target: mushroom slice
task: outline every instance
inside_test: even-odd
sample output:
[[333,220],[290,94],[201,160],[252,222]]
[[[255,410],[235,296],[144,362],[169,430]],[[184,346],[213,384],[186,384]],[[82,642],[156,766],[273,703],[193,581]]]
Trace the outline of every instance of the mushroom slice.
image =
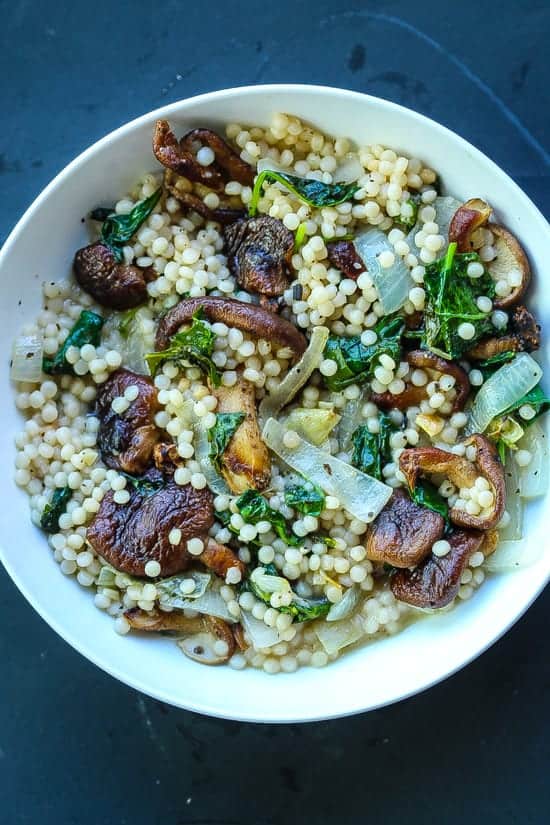
[[420,565],[412,570],[399,570],[391,577],[390,587],[396,599],[419,608],[443,608],[454,599],[458,592],[462,575],[470,558],[483,544],[484,534],[473,530],[457,530],[448,536],[450,550],[444,557],[437,557],[432,554]]
[[423,447],[406,449],[400,454],[399,464],[410,489],[414,489],[420,475],[431,474],[440,474],[446,476],[458,489],[474,487],[477,477],[483,477],[488,483],[493,499],[492,504],[478,515],[472,515],[462,506],[454,505],[449,512],[450,521],[459,526],[481,530],[488,530],[494,528],[504,513],[506,497],[504,469],[498,457],[496,448],[485,436],[476,433],[462,442],[468,452],[469,447],[475,448],[475,459],[471,460],[435,447]]
[[133,629],[150,632],[172,631],[179,632],[196,632],[202,630],[202,617],[188,618],[182,611],[174,610],[170,612],[166,612],[156,608],[150,611],[145,611],[138,607],[135,607],[125,611],[124,615],[130,625]]
[[[413,350],[405,357],[411,367],[426,370],[435,377],[439,375],[451,375],[455,380],[455,396],[452,407],[453,413],[463,409],[469,396],[470,386],[468,375],[458,364],[440,357],[428,351],[420,350]],[[419,406],[422,400],[427,399],[427,385],[419,386],[408,384],[403,392],[396,395],[389,392],[371,394],[371,400],[382,409],[396,409],[405,410],[412,406]]]
[[487,264],[487,268],[494,281],[506,280],[511,272],[519,272],[521,276],[521,282],[505,297],[496,297],[493,302],[495,308],[503,309],[517,304],[527,290],[531,277],[530,266],[525,252],[515,236],[506,228],[497,224],[490,224],[489,227],[494,237],[493,245],[497,255],[491,262]]
[[[154,447],[160,437],[160,432],[154,422],[154,417],[160,408],[157,395],[157,390],[149,378],[125,369],[118,369],[99,388],[96,403],[96,413],[100,421],[98,436],[98,443],[103,461],[108,467],[133,474],[141,474],[151,462]],[[138,389],[137,398],[129,404],[128,408],[122,413],[115,412],[112,405],[116,398],[123,396],[125,391],[132,386]]]
[[492,208],[484,201],[478,198],[474,198],[469,200],[460,206],[453,216],[449,225],[448,236],[450,242],[457,242],[457,252],[468,252],[472,250],[472,243],[471,238],[475,230],[484,225],[492,214]]
[[202,664],[213,665],[223,664],[229,660],[235,651],[236,644],[233,631],[227,623],[220,619],[205,615],[202,619],[202,627],[200,631],[191,634],[178,642],[178,646],[186,656]]
[[215,573],[219,577],[224,579],[230,569],[234,568],[238,569],[241,574],[241,580],[244,580],[246,572],[246,565],[241,561],[233,550],[225,545],[219,543],[210,538],[207,542],[206,546],[199,558],[200,562],[208,569]]
[[161,319],[157,329],[156,340],[156,349],[160,351],[168,346],[170,337],[184,324],[191,322],[194,313],[202,308],[205,317],[212,322],[222,322],[231,327],[235,327],[256,337],[270,341],[281,347],[290,347],[298,358],[307,348],[307,340],[291,322],[259,306],[228,298],[207,296],[183,299]]
[[257,417],[254,386],[240,377],[233,387],[222,386],[210,389],[218,400],[216,413],[244,413],[245,417],[231,438],[221,459],[221,474],[234,494],[239,494],[250,488],[263,491],[268,485],[271,475],[271,469],[269,453],[262,439]]
[[170,169],[166,169],[164,175],[164,186],[180,203],[183,208],[193,210],[207,220],[212,220],[224,225],[231,224],[245,216],[246,212],[243,208],[232,204],[234,198],[220,199],[220,205],[215,208],[208,207],[203,198],[193,190],[193,186],[187,179],[176,174]]
[[190,148],[185,145],[185,141],[178,141],[168,122],[164,120],[157,120],[153,137],[153,152],[156,158],[163,166],[192,181],[198,181],[218,192],[224,189],[224,180],[219,168],[215,165],[203,166],[199,163]]
[[[190,485],[180,486],[171,478],[167,479],[157,470],[151,470],[141,479],[136,479],[130,491],[130,501],[121,505],[114,501],[112,490],[104,496],[99,510],[87,530],[87,539],[95,551],[116,569],[137,576],[144,576],[147,562],[153,560],[160,563],[160,576],[169,576],[185,570],[194,558],[187,551],[187,540],[197,537],[206,540],[208,532],[214,521],[212,493],[207,489],[197,490]],[[179,540],[173,545],[173,530],[179,530]]]
[[184,462],[178,452],[177,446],[173,443],[162,442],[156,444],[153,451],[153,457],[154,463],[157,469],[166,474],[172,474],[178,466],[182,466]]
[[148,298],[147,283],[155,279],[157,275],[153,268],[149,267],[143,269],[135,265],[119,263],[111,249],[101,242],[97,241],[78,250],[75,255],[73,265],[75,278],[84,291],[91,295],[99,304],[119,311],[135,307],[143,303]]
[[355,280],[364,272],[366,271],[365,264],[358,254],[352,241],[340,241],[336,240],[326,244],[328,259],[333,266],[338,269],[348,278]]
[[254,169],[224,140],[215,131],[205,128],[196,128],[187,133],[180,141],[181,146],[193,151],[197,145],[205,145],[213,150],[215,157],[215,162],[225,173],[227,180],[234,180],[246,186],[252,186],[254,182]]
[[268,296],[277,296],[283,294],[289,283],[291,260],[294,247],[294,236],[279,219],[264,215],[236,222],[225,229],[224,235],[229,269],[244,289]]
[[442,516],[427,508],[415,504],[401,489],[396,489],[388,503],[371,526],[367,535],[366,544],[367,557],[373,561],[384,562],[398,568],[408,568],[416,565],[430,553],[432,545],[443,535],[445,523]]
[[519,305],[512,311],[509,321],[509,332],[503,336],[490,338],[481,341],[466,354],[469,359],[484,360],[505,352],[518,352],[522,351],[531,352],[537,350],[540,345],[540,326],[536,321],[534,317],[525,306]]

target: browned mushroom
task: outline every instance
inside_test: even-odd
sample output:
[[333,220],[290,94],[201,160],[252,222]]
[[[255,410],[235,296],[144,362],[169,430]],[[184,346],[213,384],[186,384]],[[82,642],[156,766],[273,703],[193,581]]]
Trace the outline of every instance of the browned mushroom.
[[166,169],[164,175],[164,188],[176,198],[184,209],[191,209],[207,220],[213,220],[225,226],[245,217],[246,210],[238,205],[235,198],[220,199],[220,206],[213,208],[209,207],[201,196],[194,191],[192,186],[187,179],[179,176],[170,169]]
[[[96,413],[100,421],[98,436],[98,443],[104,463],[109,467],[133,474],[141,474],[151,462],[154,447],[161,435],[154,422],[154,417],[160,408],[157,396],[157,389],[148,377],[123,369],[118,369],[99,387],[96,404]],[[115,399],[124,395],[125,390],[131,386],[137,387],[138,393],[137,398],[131,402],[124,413],[116,413],[111,405]]]
[[366,540],[367,557],[373,561],[384,562],[398,568],[407,568],[419,564],[431,551],[432,545],[443,535],[445,524],[441,515],[427,508],[417,505],[401,490],[397,489],[369,529]]
[[492,213],[492,208],[484,201],[478,198],[474,198],[469,200],[460,206],[454,214],[449,225],[448,236],[450,242],[457,242],[457,251],[461,253],[472,251],[472,236],[475,231],[486,223]]
[[143,268],[118,262],[111,248],[98,241],[76,251],[73,265],[73,270],[77,281],[84,291],[91,295],[99,304],[118,310],[123,310],[135,307],[144,302],[148,298],[147,283],[158,277],[151,267]]
[[509,319],[509,331],[501,337],[493,337],[481,341],[469,350],[466,357],[476,360],[483,360],[493,357],[498,354],[511,351],[516,352],[522,351],[531,352],[538,349],[540,345],[540,326],[536,321],[534,317],[524,305],[515,308],[512,312]]
[[364,272],[366,271],[365,264],[358,254],[352,241],[348,240],[342,241],[335,240],[326,244],[328,259],[333,266],[338,269],[348,278],[355,280]]
[[180,145],[185,149],[193,153],[202,146],[207,146],[214,152],[216,165],[224,171],[226,179],[236,181],[246,186],[253,186],[255,173],[253,168],[225,141],[215,131],[205,128],[196,128],[187,133],[181,140]]
[[462,442],[466,448],[474,446],[476,453],[474,460],[434,447],[422,447],[406,449],[400,455],[399,464],[410,489],[414,489],[420,475],[434,475],[441,474],[448,478],[458,489],[473,487],[478,477],[485,478],[493,495],[493,503],[487,513],[483,512],[479,515],[473,515],[455,504],[449,511],[450,520],[458,526],[482,530],[488,530],[494,528],[501,518],[504,512],[506,500],[504,470],[495,447],[485,436],[476,433]]
[[[115,503],[113,491],[106,492],[99,510],[87,530],[87,539],[95,551],[117,569],[135,576],[144,576],[146,562],[157,561],[160,565],[160,575],[169,576],[186,569],[195,558],[187,552],[187,543],[189,539],[197,537],[205,540],[214,520],[212,495],[208,489],[197,490],[190,485],[182,486],[176,484],[172,478],[166,479],[157,469],[152,469],[131,489],[129,501],[122,505]],[[176,528],[182,532],[176,545],[169,540],[170,532]]]
[[282,295],[289,283],[291,259],[294,247],[294,236],[279,219],[264,215],[234,223],[225,229],[224,235],[229,269],[243,288],[249,291],[269,296]]
[[[449,375],[455,378],[455,388],[456,394],[452,404],[452,413],[463,409],[467,401],[470,389],[468,374],[458,364],[440,357],[428,351],[422,350],[413,350],[405,357],[411,367],[427,370],[429,374]],[[406,385],[405,390],[396,396],[388,391],[381,393],[371,393],[371,400],[382,409],[396,409],[405,410],[412,406],[419,406],[422,400],[427,398],[427,385],[421,386],[416,386],[411,383]]]
[[181,301],[162,318],[158,326],[156,336],[156,350],[162,350],[167,347],[171,336],[184,324],[190,322],[195,312],[202,308],[205,317],[212,322],[223,322],[231,327],[235,327],[256,337],[270,341],[281,347],[291,347],[296,357],[302,355],[308,345],[305,338],[292,323],[270,311],[256,305],[222,297],[207,296],[206,297],[187,298]]
[[391,577],[390,587],[396,599],[420,608],[442,608],[451,602],[458,593],[462,576],[471,556],[483,545],[484,533],[472,530],[456,530],[447,537],[451,548],[445,556],[437,557],[432,553],[422,564],[412,570],[399,570]]
[[[166,631],[186,634],[183,640],[178,643],[183,652],[191,658],[204,664],[221,664],[227,662],[235,652],[236,640],[232,627],[226,622],[216,617],[205,615],[188,618],[181,611],[164,612],[160,610],[145,611],[138,608],[131,608],[124,613],[125,618],[133,629],[148,632],[159,632]],[[226,647],[221,653],[215,643],[220,641],[224,642]]]
[[224,579],[230,569],[237,568],[241,574],[241,578],[243,581],[246,573],[246,567],[233,550],[225,545],[219,543],[210,538],[207,542],[205,548],[199,558],[200,562],[208,569],[215,573],[219,577]]
[[216,411],[220,413],[243,412],[246,416],[231,438],[221,460],[221,474],[234,494],[240,494],[250,488],[263,491],[269,484],[271,473],[269,452],[262,439],[257,417],[254,385],[240,378],[233,387],[220,386],[211,390],[218,400]]

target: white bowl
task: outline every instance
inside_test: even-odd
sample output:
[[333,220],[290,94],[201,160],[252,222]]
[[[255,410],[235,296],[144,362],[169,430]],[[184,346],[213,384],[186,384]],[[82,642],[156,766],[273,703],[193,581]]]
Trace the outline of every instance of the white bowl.
[[[150,149],[153,124],[158,117],[167,118],[179,132],[204,124],[222,130],[225,123],[266,124],[274,111],[291,112],[330,134],[350,137],[359,142],[379,143],[421,158],[440,173],[446,190],[461,199],[477,195],[489,200],[502,222],[518,235],[530,256],[535,275],[531,301],[545,329],[550,330],[550,290],[541,288],[550,246],[550,230],[542,215],[514,182],[488,158],[452,132],[423,116],[392,103],[350,91],[302,85],[275,85],[240,88],[207,94],[164,107],[127,124],[96,143],[65,168],[39,196],[14,229],[0,256],[0,345],[4,356],[1,371],[2,394],[0,448],[5,467],[0,480],[0,549],[3,562],[18,588],[53,629],[86,657],[123,682],[165,702],[197,712],[248,721],[279,722],[317,720],[360,712],[392,703],[437,683],[479,655],[514,623],[542,590],[550,575],[550,555],[547,536],[548,495],[529,506],[525,541],[545,549],[537,562],[514,573],[495,576],[486,581],[470,601],[443,615],[418,621],[394,637],[376,641],[348,653],[322,670],[304,668],[293,674],[272,676],[250,669],[244,671],[200,666],[185,658],[170,640],[115,635],[112,619],[95,608],[91,593],[63,576],[41,532],[30,523],[27,497],[13,482],[14,435],[23,423],[14,406],[7,361],[14,335],[40,309],[41,282],[67,276],[75,249],[88,242],[81,218],[95,205],[114,202],[135,182],[136,178],[156,165]],[[544,367],[548,370],[548,348],[541,353]]]

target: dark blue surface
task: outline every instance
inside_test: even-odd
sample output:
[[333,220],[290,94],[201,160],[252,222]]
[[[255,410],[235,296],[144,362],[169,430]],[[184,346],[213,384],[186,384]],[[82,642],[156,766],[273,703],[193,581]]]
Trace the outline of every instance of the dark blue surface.
[[[263,727],[207,719],[173,709],[138,694],[104,675],[57,638],[29,607],[2,571],[0,577],[2,607],[0,707],[0,823],[54,825],[286,825],[304,821],[340,825],[368,823],[545,823],[549,820],[550,800],[548,593],[544,594],[506,638],[462,672],[431,691],[393,707],[356,718],[307,726]],[[0,239],[4,239],[19,216],[56,172],[89,144],[127,120],[163,104],[201,91],[256,82],[301,81],[349,87],[392,99],[432,116],[479,146],[516,179],[547,216],[550,212],[548,151],[550,146],[548,59],[550,7],[547,1],[443,4],[343,0],[269,3],[182,3],[94,2],[52,3],[1,1],[0,90],[3,116],[0,137]]]

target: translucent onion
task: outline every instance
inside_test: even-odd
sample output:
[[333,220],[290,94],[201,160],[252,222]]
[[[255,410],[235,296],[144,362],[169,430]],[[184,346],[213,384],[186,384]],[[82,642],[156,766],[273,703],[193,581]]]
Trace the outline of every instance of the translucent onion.
[[[359,256],[363,261],[370,277],[377,290],[384,314],[389,314],[396,311],[402,307],[408,298],[410,289],[414,286],[409,269],[405,264],[400,256],[396,255],[392,246],[386,234],[380,230],[373,228],[357,236],[353,243]],[[382,268],[377,256],[384,251],[389,251],[396,257],[393,265],[387,268]]]
[[538,363],[527,353],[521,352],[510,362],[503,365],[491,376],[483,384],[477,394],[470,411],[470,418],[465,431],[469,434],[476,432],[482,433],[486,430],[492,420],[518,401],[532,389],[539,381],[542,375],[542,370]]
[[30,383],[37,383],[41,381],[42,377],[43,341],[41,337],[37,335],[27,335],[18,337],[14,340],[12,361],[10,374],[11,380]]
[[[155,583],[161,606],[183,609],[182,605],[190,600],[195,600],[204,595],[211,581],[211,575],[206,573],[192,572],[176,575],[159,581]],[[190,593],[184,595],[180,588],[182,582],[193,578],[195,585],[195,589]]]
[[348,153],[339,164],[332,176],[333,181],[339,183],[353,183],[359,180],[364,174],[364,170],[356,153]]
[[523,499],[533,499],[545,495],[548,489],[550,478],[550,454],[548,444],[548,436],[539,422],[535,420],[527,429],[525,435],[517,447],[527,450],[531,453],[532,458],[528,465],[519,469],[520,485],[520,494]]
[[266,574],[263,568],[259,567],[254,569],[250,577],[253,584],[261,591],[272,594],[273,593],[285,594],[292,593],[289,581],[283,577]]
[[198,598],[194,599],[190,596],[183,597],[178,609],[187,609],[196,611],[202,614],[214,616],[230,623],[235,623],[237,620],[230,614],[225,601],[219,592],[209,588]]
[[365,388],[357,399],[349,400],[344,409],[337,430],[337,436],[340,449],[344,451],[347,450],[351,443],[351,439],[353,434],[359,425],[364,422],[362,414],[362,407],[366,402],[370,391]]
[[359,587],[353,586],[348,589],[340,601],[331,607],[326,617],[326,621],[329,622],[339,621],[347,618],[353,614],[359,603],[361,596],[361,592]]
[[359,640],[365,634],[359,616],[354,618],[341,621],[328,623],[323,621],[317,622],[314,626],[315,632],[324,649],[328,655],[333,655],[343,648],[348,646]]
[[508,524],[504,527],[499,527],[499,537],[500,541],[513,541],[522,538],[523,532],[523,521],[524,503],[520,496],[520,481],[519,468],[513,456],[512,451],[508,451],[505,466],[506,506],[506,511],[510,517]]
[[250,642],[254,648],[258,649],[271,647],[281,641],[280,633],[275,628],[269,627],[261,620],[256,619],[252,614],[244,610],[241,610],[241,616],[240,620],[244,630]]
[[501,541],[494,553],[487,558],[484,566],[487,571],[494,572],[503,572],[512,571],[535,563],[543,556],[543,546],[541,542],[531,542],[528,544],[524,541]]
[[[461,205],[462,202],[451,196],[438,196],[431,205],[435,208],[436,214],[434,220],[438,225],[438,234],[442,235],[444,239],[444,245],[439,252],[440,257],[444,255],[448,245],[448,231],[451,220],[457,210]],[[422,228],[422,222],[418,221],[405,239],[409,246],[411,253],[418,256],[420,251],[414,240],[415,236]]]
[[259,415],[262,420],[276,416],[292,399],[306,383],[314,371],[320,364],[325,346],[329,336],[328,328],[320,326],[314,328],[307,348],[301,358],[291,369],[275,390],[263,399],[259,407]]
[[392,495],[392,488],[325,452],[299,437],[297,448],[287,448],[283,441],[285,430],[284,426],[271,417],[264,426],[263,438],[268,447],[291,468],[319,487],[326,493],[338,498],[342,506],[356,518],[366,523],[373,521]]

